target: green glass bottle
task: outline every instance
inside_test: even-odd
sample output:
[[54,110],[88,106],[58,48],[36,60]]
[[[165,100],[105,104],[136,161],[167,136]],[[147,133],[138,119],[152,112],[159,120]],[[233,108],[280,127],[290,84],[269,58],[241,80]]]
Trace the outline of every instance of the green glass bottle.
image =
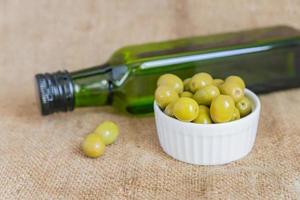
[[156,87],[156,82],[159,76],[166,73],[174,73],[183,79],[189,77],[198,72],[207,72],[218,78],[222,78],[233,74],[241,76],[246,82],[249,88],[260,93],[299,85],[300,63],[300,35],[298,31],[292,28],[283,26],[264,28],[239,32],[189,38],[170,41],[124,47],[116,51],[105,64],[73,72],[62,71],[54,73],[37,74],[36,78],[40,98],[42,115],[46,115],[59,111],[68,111],[78,107],[112,105],[118,109],[133,114],[142,114],[152,112],[153,94]]

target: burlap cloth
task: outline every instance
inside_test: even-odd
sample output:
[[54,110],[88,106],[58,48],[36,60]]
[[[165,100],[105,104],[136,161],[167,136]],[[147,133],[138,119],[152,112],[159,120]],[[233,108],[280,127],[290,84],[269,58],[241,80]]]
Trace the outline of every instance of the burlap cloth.
[[[128,44],[162,40],[193,35],[200,35],[277,24],[288,24],[300,28],[300,1],[209,1],[162,1],[158,0],[144,1],[118,1],[42,0],[34,1],[0,0],[0,165],[0,199],[198,199],[202,198],[215,199],[296,199],[300,197],[300,89],[286,91],[260,96],[262,103],[261,118],[256,143],[252,152],[246,158],[224,166],[206,167],[189,165],[175,160],[166,155],[159,146],[153,117],[139,118],[122,115],[110,107],[83,109],[70,113],[41,117],[37,108],[33,83],[34,73],[65,69],[74,70],[104,62],[115,49]],[[103,120],[112,120],[120,125],[121,134],[117,143],[107,148],[104,156],[98,159],[89,159],[83,156],[79,148],[84,136]]]

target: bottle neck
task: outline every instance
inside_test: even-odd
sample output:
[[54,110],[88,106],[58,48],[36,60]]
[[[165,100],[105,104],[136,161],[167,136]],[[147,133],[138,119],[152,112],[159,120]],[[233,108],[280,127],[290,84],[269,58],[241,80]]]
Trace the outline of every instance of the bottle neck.
[[74,103],[74,107],[99,106],[111,104],[112,92],[112,77],[111,73],[112,69],[107,63],[102,65],[93,67],[69,73],[72,80],[74,89],[74,97],[75,101]]
[[36,80],[40,103],[41,111],[42,115],[47,115],[51,114],[55,112],[62,112],[72,111],[75,107],[96,106],[107,105],[111,103],[112,95],[111,70],[110,66],[106,64],[103,65],[69,73],[66,71],[59,71],[54,73],[36,74]]

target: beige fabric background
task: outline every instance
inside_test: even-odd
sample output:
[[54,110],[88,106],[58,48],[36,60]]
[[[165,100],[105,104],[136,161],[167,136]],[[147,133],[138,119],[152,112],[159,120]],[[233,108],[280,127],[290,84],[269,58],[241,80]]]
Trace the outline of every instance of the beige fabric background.
[[[127,44],[148,42],[188,36],[209,34],[277,24],[286,24],[300,28],[300,1],[294,0],[281,1],[275,0],[248,1],[244,0],[222,1],[147,0],[118,1],[74,0],[0,0],[0,172],[0,199],[198,199],[202,198],[213,199],[296,199],[300,197],[300,88],[261,96],[262,110],[256,144],[250,155],[239,161],[224,166],[208,167],[189,165],[172,159],[163,152],[159,145],[153,118],[138,118],[121,115],[110,107],[85,109],[78,110],[72,113],[41,117],[37,108],[33,83],[34,74],[40,72],[51,72],[60,69],[74,70],[104,62],[114,50]],[[117,143],[107,148],[105,155],[98,159],[86,159],[80,151],[79,146],[84,136],[100,122],[107,119],[116,121],[121,126],[121,135]]]

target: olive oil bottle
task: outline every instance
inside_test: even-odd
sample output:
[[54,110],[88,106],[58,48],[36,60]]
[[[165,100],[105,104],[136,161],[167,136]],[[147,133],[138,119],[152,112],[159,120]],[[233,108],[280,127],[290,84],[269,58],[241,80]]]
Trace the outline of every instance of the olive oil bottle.
[[118,109],[133,114],[142,114],[152,112],[153,94],[156,87],[156,82],[159,76],[166,73],[174,73],[183,79],[189,77],[198,72],[207,72],[218,78],[222,78],[233,74],[241,76],[246,82],[249,88],[258,93],[269,92],[279,89],[300,86],[300,33],[295,29],[284,26],[273,27],[207,36],[194,37],[170,41],[129,46],[117,50],[105,64],[73,72],[62,71],[51,73],[37,74],[36,79],[41,105],[41,111],[44,116],[59,111],[69,111],[79,107],[112,105]]

